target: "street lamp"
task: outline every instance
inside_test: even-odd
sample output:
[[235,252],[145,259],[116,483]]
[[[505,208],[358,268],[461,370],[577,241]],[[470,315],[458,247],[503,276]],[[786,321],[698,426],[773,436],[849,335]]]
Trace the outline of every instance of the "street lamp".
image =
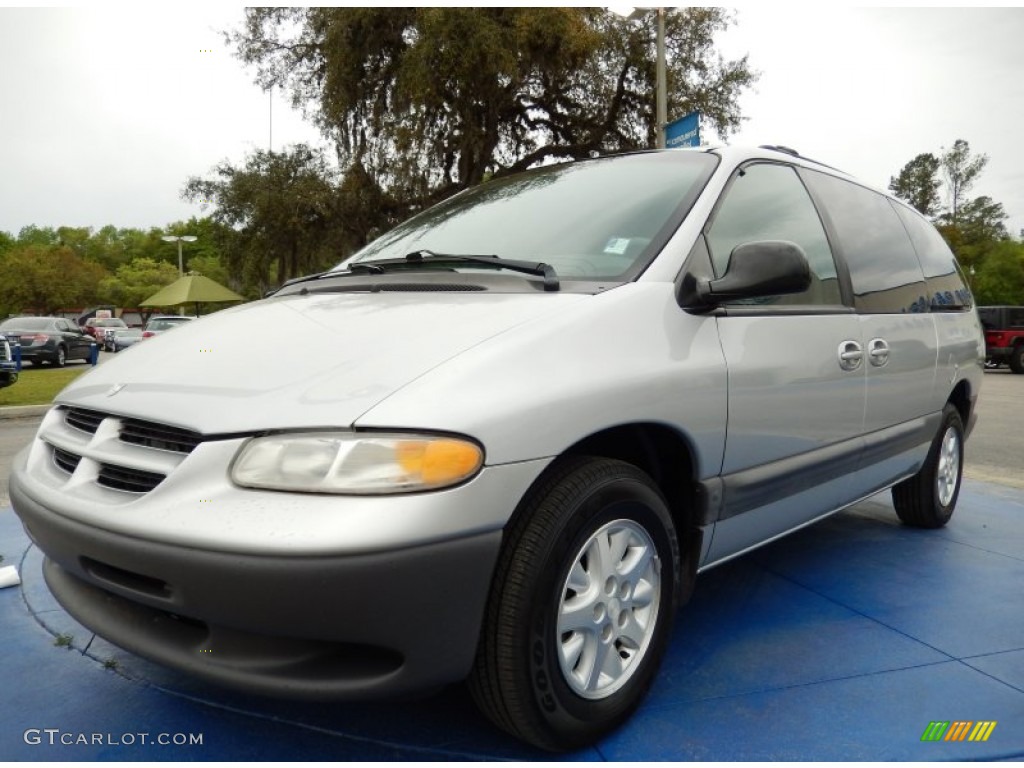
[[662,7],[639,7],[609,6],[609,10],[629,20],[636,20],[645,15],[648,11],[653,10],[657,13],[657,48],[656,71],[656,95],[657,148],[664,149],[666,145],[667,103],[665,40],[665,21],[666,9]]
[[182,242],[193,242],[197,240],[197,237],[189,235],[181,236],[164,235],[161,239],[165,241],[178,243],[179,278],[184,277],[182,254]]

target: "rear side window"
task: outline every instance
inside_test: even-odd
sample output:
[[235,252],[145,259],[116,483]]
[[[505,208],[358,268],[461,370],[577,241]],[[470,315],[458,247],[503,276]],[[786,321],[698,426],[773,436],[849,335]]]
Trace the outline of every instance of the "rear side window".
[[924,277],[912,244],[900,219],[885,197],[869,189],[823,173],[806,170],[804,175],[809,187],[823,201],[838,237],[840,250],[849,268],[854,294],[854,309],[867,313],[928,312],[929,305]]
[[935,227],[916,212],[904,205],[890,201],[905,226],[916,251],[926,279],[928,292],[932,309],[941,311],[970,309],[973,304],[972,297],[959,269],[953,253]]
[[727,189],[707,231],[707,240],[716,276],[720,277],[726,272],[733,249],[745,243],[767,240],[783,240],[795,243],[803,249],[811,266],[812,284],[804,293],[756,300],[756,304],[783,305],[838,305],[842,303],[835,264],[822,223],[806,189],[794,170],[788,166],[772,164],[748,165],[736,175]]

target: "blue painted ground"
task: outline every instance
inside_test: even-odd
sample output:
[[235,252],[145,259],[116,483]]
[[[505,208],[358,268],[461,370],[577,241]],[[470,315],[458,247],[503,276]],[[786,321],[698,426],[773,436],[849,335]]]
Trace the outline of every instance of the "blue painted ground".
[[[649,698],[632,721],[591,749],[567,757],[578,760],[897,760],[904,761],[1024,759],[1024,491],[967,481],[953,522],[943,531],[915,531],[899,526],[885,495],[701,576],[693,602],[678,616],[673,645]],[[102,641],[71,620],[54,602],[42,581],[39,556],[10,510],[0,510],[0,555],[21,569],[23,586],[0,591],[0,760],[352,760],[551,759],[495,731],[475,710],[465,690],[457,686],[420,701],[393,704],[347,705],[280,702],[227,692],[158,668]],[[921,742],[925,727],[934,721],[997,721],[988,742]],[[157,745],[162,734],[201,734],[202,745]],[[54,646],[56,635],[72,636],[70,649]]]

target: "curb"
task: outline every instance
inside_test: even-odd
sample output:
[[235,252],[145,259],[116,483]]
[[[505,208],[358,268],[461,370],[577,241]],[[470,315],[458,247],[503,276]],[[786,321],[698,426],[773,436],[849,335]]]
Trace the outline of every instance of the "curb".
[[27,418],[35,417],[44,415],[52,406],[52,404],[46,404],[44,405],[12,406],[0,407],[0,420]]

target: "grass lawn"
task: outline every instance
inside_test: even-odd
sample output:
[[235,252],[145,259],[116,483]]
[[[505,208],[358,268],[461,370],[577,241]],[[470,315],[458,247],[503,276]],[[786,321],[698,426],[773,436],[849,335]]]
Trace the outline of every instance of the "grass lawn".
[[77,365],[64,368],[54,368],[50,366],[40,368],[33,365],[24,367],[20,373],[18,381],[12,386],[0,389],[0,407],[8,406],[39,405],[50,403],[56,394],[75,378],[91,368],[87,365]]

